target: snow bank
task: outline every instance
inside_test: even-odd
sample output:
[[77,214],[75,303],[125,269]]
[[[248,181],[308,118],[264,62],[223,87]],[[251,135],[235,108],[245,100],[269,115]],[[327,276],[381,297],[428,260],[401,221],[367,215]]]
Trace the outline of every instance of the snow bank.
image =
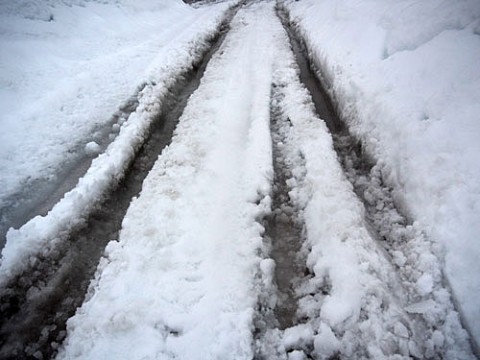
[[[128,62],[129,57],[122,58],[120,52],[111,57],[113,69],[119,63],[123,69],[138,66],[136,73],[143,75],[138,78],[131,77],[132,86],[143,79],[144,83],[138,95],[139,106],[123,124],[118,135],[105,152],[95,159],[87,173],[71,191],[44,217],[37,216],[18,230],[10,229],[2,256],[0,267],[0,283],[6,282],[11,276],[19,271],[40,253],[47,254],[62,239],[62,234],[81,223],[89,211],[109,187],[113,186],[123,175],[126,168],[134,157],[136,151],[143,142],[149,127],[161,107],[161,103],[168,89],[182,72],[188,71],[209,47],[208,41],[214,36],[227,8],[234,3],[228,2],[205,11],[185,12],[168,11],[162,15],[166,22],[170,15],[171,28],[159,33],[150,49],[149,62],[145,61],[142,47],[125,49],[130,55],[130,60],[138,56],[141,60],[136,65]],[[22,150],[10,157],[2,152],[9,161],[2,162],[2,181],[8,184],[19,182],[22,177],[16,171],[28,165],[29,171],[40,171],[37,166],[55,166],[51,162],[65,160],[63,152],[72,145],[66,140],[84,139],[85,134],[76,127],[76,118],[88,122],[87,118],[91,111],[98,115],[96,106],[102,104],[103,96],[98,99],[89,98],[85,102],[77,101],[78,97],[61,98],[54,96],[55,100],[76,107],[87,106],[67,116],[56,118],[50,111],[54,111],[42,97],[37,105],[44,111],[41,116],[52,115],[50,119],[31,118],[31,124],[19,115],[18,120],[21,127],[29,125],[28,133],[32,145],[38,152],[28,157],[28,144],[12,142],[12,146],[22,145]],[[110,84],[104,76],[103,78],[111,91],[104,96],[115,95],[122,90],[114,88],[118,81],[123,82],[123,75],[106,71],[105,77],[112,76]],[[4,123],[11,137],[25,135],[25,129],[18,132],[10,127],[17,125],[7,119]],[[67,85],[78,90],[83,85],[75,78],[67,80]],[[62,145],[56,150],[52,149],[50,141],[61,141]],[[78,71],[79,62],[74,62],[69,71]],[[101,7],[104,11],[117,12],[115,7]],[[89,79],[104,75],[95,72],[89,75]],[[53,126],[56,121],[60,121],[65,125],[60,128]],[[85,141],[87,149],[91,148],[90,141]],[[72,7],[76,11],[86,11],[85,9]],[[155,17],[160,14],[153,13],[147,16]],[[146,19],[140,17],[135,20],[141,22]],[[177,28],[178,24],[183,27],[182,32]],[[103,108],[105,114],[112,109]],[[93,87],[89,89],[96,93],[93,84],[89,82]],[[9,178],[7,169],[13,173]],[[103,52],[101,57],[110,56]],[[113,21],[120,20],[113,15]],[[124,31],[128,33],[129,23]],[[119,43],[118,51],[123,51]],[[84,21],[90,18],[85,14]],[[84,145],[79,151],[86,150]],[[162,16],[158,20],[162,25]],[[17,156],[24,157],[21,161]]]
[[312,58],[319,69],[344,118],[348,120],[353,133],[361,138],[378,161],[385,179],[397,189],[396,197],[412,217],[444,250],[445,274],[454,292],[455,297],[474,338],[480,342],[480,308],[477,300],[480,296],[480,240],[480,161],[480,121],[480,66],[480,4],[475,0],[447,1],[375,1],[360,2],[327,0],[323,1],[304,0],[299,2],[286,1],[291,17],[306,40]]
[[36,179],[52,180],[61,167],[81,156],[85,145],[89,142],[103,140],[101,130],[109,126],[113,114],[146,83],[158,78],[158,65],[170,61],[176,50],[185,44],[188,35],[192,41],[198,31],[209,28],[214,13],[188,7],[179,0],[107,1],[63,0],[50,0],[42,1],[21,0],[0,2],[0,122],[0,208],[10,205],[4,201],[10,195],[34,183]]
[[271,276],[271,262],[263,259],[262,227],[258,222],[270,208],[269,196],[273,172],[269,125],[272,66],[276,52],[272,50],[269,23],[264,21],[264,5],[258,4],[240,11],[233,20],[231,29],[222,46],[210,61],[198,90],[192,95],[176,129],[171,145],[164,150],[144,182],[141,195],[133,201],[123,222],[119,241],[111,241],[91,286],[89,298],[68,322],[68,335],[59,358],[96,359],[100,358],[133,359],[153,358],[172,359],[253,359],[253,323],[259,295],[265,285],[263,281]]

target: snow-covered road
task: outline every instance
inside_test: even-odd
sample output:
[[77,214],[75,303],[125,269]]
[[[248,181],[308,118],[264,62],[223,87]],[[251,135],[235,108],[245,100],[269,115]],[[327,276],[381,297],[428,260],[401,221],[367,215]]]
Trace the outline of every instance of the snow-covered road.
[[[90,289],[88,299],[68,323],[68,335],[58,358],[125,358],[238,359],[303,357],[326,358],[337,355],[347,358],[385,358],[390,356],[427,358],[443,356],[472,359],[467,337],[450,302],[448,291],[435,281],[435,295],[426,289],[411,290],[408,281],[397,274],[395,264],[369,230],[361,202],[357,198],[338,161],[327,126],[316,116],[308,93],[298,80],[298,69],[285,32],[271,2],[247,4],[235,17],[225,42],[209,64],[199,88],[190,99],[169,147],[165,149],[144,183],[141,195],[133,201],[125,217],[119,239],[109,244]],[[303,227],[297,242],[303,241],[299,254],[271,252],[269,248],[278,238],[262,239],[265,221],[275,200],[274,170],[286,172],[289,201],[276,207],[274,228],[282,223]],[[288,274],[296,291],[278,294],[274,284],[280,282],[274,266],[282,261],[300,262],[299,272]],[[297,302],[296,314],[286,329],[280,329],[275,314],[277,298],[294,297],[283,301]],[[282,168],[273,169],[271,120],[273,125],[277,162]],[[423,269],[426,279],[431,279],[427,269]]]
[[[285,8],[276,8],[276,1],[248,1],[239,8],[214,54],[201,65],[196,85],[180,97],[178,124],[151,169],[134,156],[149,132],[148,121],[154,121],[168,87],[152,85],[119,136],[134,138],[119,144],[117,139],[93,164],[83,180],[45,218],[37,218],[19,230],[11,231],[0,269],[0,285],[5,286],[26,269],[58,255],[57,244],[68,244],[70,232],[85,222],[87,230],[98,225],[87,220],[100,198],[111,188],[110,181],[122,179],[130,162],[139,163],[145,177],[140,193],[126,191],[125,215],[118,218],[119,233],[109,233],[100,241],[109,241],[82,304],[67,322],[66,334],[45,353],[31,345],[18,357],[53,355],[58,359],[418,359],[474,359],[467,332],[463,329],[443,278],[439,253],[425,234],[411,225],[396,207],[390,189],[383,183],[381,171],[363,157],[349,132],[332,111],[318,85],[310,68],[302,45],[289,25]],[[0,353],[13,358],[14,351],[6,345]],[[24,296],[34,298],[39,290],[33,289]],[[55,287],[55,279],[45,287]]]

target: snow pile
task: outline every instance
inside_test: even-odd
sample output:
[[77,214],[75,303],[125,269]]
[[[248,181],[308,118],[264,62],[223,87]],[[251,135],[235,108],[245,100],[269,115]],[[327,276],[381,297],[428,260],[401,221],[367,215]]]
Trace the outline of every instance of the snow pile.
[[[150,49],[149,62],[145,62],[143,50],[147,49],[135,46],[121,50],[121,43],[117,50],[130,54],[124,59],[117,53],[109,59],[113,69],[117,64],[124,69],[131,68],[143,75],[138,78],[132,76],[130,85],[135,86],[142,78],[144,83],[138,93],[139,104],[136,109],[123,124],[118,135],[105,152],[95,159],[88,171],[73,190],[66,194],[47,216],[34,218],[18,230],[11,229],[7,235],[7,242],[3,250],[0,268],[0,282],[5,282],[24,267],[40,253],[47,254],[62,239],[62,234],[81,223],[92,207],[102,196],[106,190],[122,178],[125,170],[134,157],[136,151],[143,142],[150,125],[161,108],[161,102],[169,88],[180,74],[191,69],[209,47],[208,41],[214,37],[223,18],[225,10],[234,3],[228,2],[207,10],[190,13],[167,11],[162,19],[170,21],[171,28],[155,34],[155,41]],[[86,133],[77,128],[76,120],[83,121],[82,126],[89,122],[88,117],[92,110],[96,115],[116,110],[114,106],[110,109],[102,102],[103,96],[116,96],[123,91],[114,87],[124,80],[123,73],[116,74],[101,68],[107,72],[103,75],[96,72],[89,75],[89,88],[95,96],[97,90],[90,80],[104,75],[113,77],[103,79],[110,89],[98,99],[89,96],[83,103],[78,96],[64,98],[59,94],[48,98],[65,106],[69,104],[78,109],[64,118],[54,116],[55,109],[50,107],[42,96],[37,104],[43,116],[52,115],[49,119],[33,117],[28,121],[18,115],[18,125],[6,116],[4,137],[7,132],[13,138],[22,136],[27,144],[12,140],[11,147],[21,145],[22,150],[10,155],[3,152],[2,182],[7,185],[1,189],[7,191],[8,184],[16,185],[26,173],[21,168],[28,165],[28,171],[39,171],[40,176],[45,173],[36,167],[41,166],[60,166],[66,155],[61,152],[69,148],[76,139],[87,144],[78,150],[84,152],[99,151],[94,143],[85,140]],[[74,90],[71,95],[84,85],[79,79],[74,77],[65,83]],[[78,63],[72,60],[74,64],[67,63],[70,71],[78,72]],[[21,127],[28,126],[29,138],[25,138],[26,129],[16,132],[16,125]],[[56,150],[51,147],[50,141],[61,141]],[[117,12],[115,7],[101,7],[104,11]],[[27,156],[30,144],[37,151]],[[107,59],[111,56],[103,52],[101,58]],[[71,7],[77,11],[86,11],[84,8]],[[117,14],[120,18],[113,16],[112,21],[124,19]],[[31,110],[35,106],[30,104],[25,108]],[[141,17],[135,21],[141,22],[146,19]],[[136,56],[141,60],[135,65]],[[130,23],[124,30],[127,34]],[[177,25],[184,28],[179,32]],[[152,38],[144,44],[150,44]],[[54,125],[56,120],[62,123]],[[23,42],[21,48],[25,50]]]
[[[424,228],[430,237],[442,245],[445,258],[445,272],[464,317],[476,341],[480,342],[480,308],[477,300],[480,296],[480,238],[480,161],[480,123],[478,118],[480,111],[480,36],[480,4],[476,0],[446,1],[432,1],[397,0],[359,2],[326,0],[322,1],[304,0],[299,2],[286,1],[291,17],[305,39],[312,58],[334,98],[343,117],[349,120],[353,133],[363,140],[370,152],[378,159],[383,177],[398,190],[396,196],[420,228]],[[429,278],[417,284],[427,292],[430,287]]]
[[89,298],[69,321],[67,340],[59,358],[90,358],[141,359],[146,358],[179,359],[253,359],[253,324],[258,297],[272,273],[271,260],[263,259],[262,227],[259,222],[270,207],[270,191],[272,175],[272,165],[269,123],[272,66],[276,52],[272,50],[269,28],[263,21],[263,7],[259,5],[239,12],[234,19],[224,43],[209,63],[199,88],[191,97],[177,127],[171,145],[164,150],[144,182],[141,195],[133,201],[123,222],[120,239],[109,244],[91,287]]

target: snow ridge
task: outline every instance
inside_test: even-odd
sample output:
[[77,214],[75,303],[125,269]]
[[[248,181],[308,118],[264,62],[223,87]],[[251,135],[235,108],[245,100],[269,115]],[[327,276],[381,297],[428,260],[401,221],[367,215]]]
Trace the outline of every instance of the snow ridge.
[[[461,359],[473,359],[466,332],[461,327],[447,290],[442,286],[438,260],[430,248],[431,244],[411,227],[401,227],[394,219],[399,217],[387,202],[388,197],[382,192],[385,212],[377,212],[377,221],[384,223],[381,229],[394,234],[398,243],[395,251],[396,259],[408,259],[397,276],[398,264],[392,264],[390,257],[373,235],[363,207],[345,176],[334,151],[332,139],[324,123],[317,118],[309,94],[299,82],[298,68],[290,51],[286,50],[278,59],[274,80],[273,107],[283,116],[284,150],[288,163],[293,164],[290,197],[296,205],[305,224],[305,242],[302,249],[309,275],[296,289],[299,300],[297,318],[300,324],[284,331],[283,344],[285,350],[300,359],[306,354],[315,358],[328,358],[338,356],[345,358],[434,358],[444,356]],[[267,337],[267,341],[280,337],[275,330]],[[404,246],[400,236],[413,237]],[[377,179],[377,188],[371,187],[369,191],[380,191]]]
[[[478,33],[480,7],[478,2],[468,0],[455,2],[441,1],[372,1],[367,3],[342,1],[319,1],[305,0],[301,2],[286,1],[291,17],[306,42],[312,61],[317,67],[343,118],[348,120],[353,135],[362,140],[366,150],[379,160],[377,171],[381,171],[383,180],[394,189],[393,196],[404,212],[416,220],[413,228],[406,232],[423,232],[435,242],[431,251],[440,255],[440,268],[432,272],[443,271],[474,342],[480,340],[480,309],[476,300],[480,297],[479,266],[480,247],[478,241],[480,192],[479,188],[480,170],[478,163],[480,128],[478,124],[478,114],[480,74],[477,64],[480,53],[480,40]],[[424,278],[418,285],[425,290],[430,289],[429,282],[438,275],[433,275],[431,279]]]
[[18,230],[10,229],[7,235],[7,242],[2,252],[2,257],[0,265],[0,286],[3,286],[14,276],[33,263],[38,255],[47,256],[56,246],[72,229],[81,226],[89,212],[107,190],[115,185],[122,177],[148,133],[148,130],[156,115],[161,109],[161,103],[169,89],[175,82],[177,77],[191,69],[209,47],[209,42],[215,35],[223,19],[223,15],[227,8],[234,6],[234,1],[220,6],[217,12],[202,24],[202,28],[197,32],[185,32],[177,38],[177,48],[169,50],[168,54],[159,55],[160,61],[151,67],[152,80],[146,82],[139,94],[139,104],[135,112],[130,115],[127,121],[123,124],[117,137],[109,146],[104,153],[95,158],[85,176],[80,179],[76,187],[65,195],[45,217],[37,216]]
[[171,145],[164,150],[145,181],[141,195],[133,201],[124,220],[119,240],[109,244],[92,285],[89,298],[68,323],[68,336],[58,358],[93,358],[140,359],[145,357],[194,359],[251,359],[253,355],[253,327],[259,295],[271,280],[271,260],[265,259],[261,220],[270,209],[272,165],[269,125],[271,75],[275,52],[271,50],[268,22],[263,10],[267,5],[259,4],[245,7],[235,17],[224,43],[209,63],[199,88],[191,97],[177,128]]

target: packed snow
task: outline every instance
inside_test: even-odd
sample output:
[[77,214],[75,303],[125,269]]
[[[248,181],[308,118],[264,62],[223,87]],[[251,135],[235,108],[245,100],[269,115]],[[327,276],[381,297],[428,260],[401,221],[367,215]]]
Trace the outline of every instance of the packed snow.
[[[444,260],[444,272],[466,323],[476,341],[480,342],[480,308],[478,301],[480,294],[480,238],[480,141],[480,90],[480,2],[473,0],[449,1],[374,1],[359,2],[328,0],[323,1],[303,0],[298,2],[286,1],[292,22],[298,25],[299,31],[306,40],[310,55],[337,104],[339,112],[348,121],[352,131],[367,145],[367,149],[379,162],[379,172],[396,189],[395,198],[415,222],[415,226],[426,231],[431,239],[441,245],[441,253]],[[418,286],[424,292],[429,292],[432,280],[426,277],[419,279]]]
[[[106,120],[138,85],[138,106],[126,121],[120,120],[119,133],[105,151],[93,161],[85,176],[80,179],[76,187],[65,195],[45,217],[37,216],[19,229],[9,229],[0,265],[0,283],[4,283],[42,252],[45,256],[60,240],[61,234],[82,223],[90,210],[106,191],[120,179],[147,135],[149,127],[161,108],[161,101],[178,76],[192,68],[209,46],[208,41],[215,37],[226,10],[236,2],[227,2],[201,10],[193,10],[178,2],[152,2],[153,7],[145,7],[149,2],[111,6],[89,2],[82,5],[65,6],[62,1],[51,6],[53,13],[57,14],[58,24],[49,25],[41,19],[18,18],[16,10],[3,15],[20,34],[3,33],[5,44],[13,43],[19,36],[18,48],[25,52],[30,46],[23,36],[30,36],[64,56],[56,60],[71,71],[63,77],[54,77],[40,69],[48,67],[57,68],[47,52],[43,61],[39,59],[33,64],[25,64],[25,69],[37,69],[30,75],[17,69],[18,78],[25,77],[25,87],[32,86],[32,96],[40,98],[35,101],[28,97],[29,92],[18,89],[3,90],[12,95],[17,91],[18,101],[26,101],[26,105],[8,108],[2,120],[2,135],[9,141],[2,141],[1,182],[4,195],[15,187],[26,186],[23,179],[42,176],[52,176],[57,168],[61,167],[76,142],[85,142],[78,152],[92,154],[101,150],[88,135],[98,123]],[[78,46],[65,45],[75,40],[92,46],[92,53],[81,52],[93,58],[88,61],[75,52]],[[123,26],[123,37],[113,34],[113,44],[108,43],[108,29],[128,21],[127,15],[132,19]],[[90,17],[106,27],[98,29],[107,33],[105,45],[98,37],[97,33],[89,30],[97,24],[88,22]],[[88,65],[92,69],[85,84],[72,75]],[[50,81],[54,93],[34,92],[34,87]],[[50,100],[57,102],[63,107],[72,105],[72,111],[64,116],[59,115],[58,108],[51,105]],[[16,62],[2,50],[3,64],[13,66]],[[67,23],[76,15],[84,28],[77,28]],[[38,106],[38,110],[28,118],[16,112],[29,111]],[[99,59],[106,62],[101,69],[97,67],[94,50],[98,52]],[[138,39],[144,36],[146,48],[141,48]],[[73,93],[62,91],[62,83],[72,89]],[[65,48],[57,42],[60,35],[64,36]],[[101,79],[105,88],[97,89],[97,79]],[[88,89],[88,96],[78,96],[83,88]],[[46,28],[29,30],[28,24]],[[15,73],[2,71],[1,76],[9,76]],[[24,82],[11,80],[13,85],[19,86]],[[104,18],[97,16],[95,11],[102,11]],[[25,2],[26,9],[30,9],[33,3]],[[116,46],[106,52],[107,46]],[[10,5],[1,3],[8,9]]]

